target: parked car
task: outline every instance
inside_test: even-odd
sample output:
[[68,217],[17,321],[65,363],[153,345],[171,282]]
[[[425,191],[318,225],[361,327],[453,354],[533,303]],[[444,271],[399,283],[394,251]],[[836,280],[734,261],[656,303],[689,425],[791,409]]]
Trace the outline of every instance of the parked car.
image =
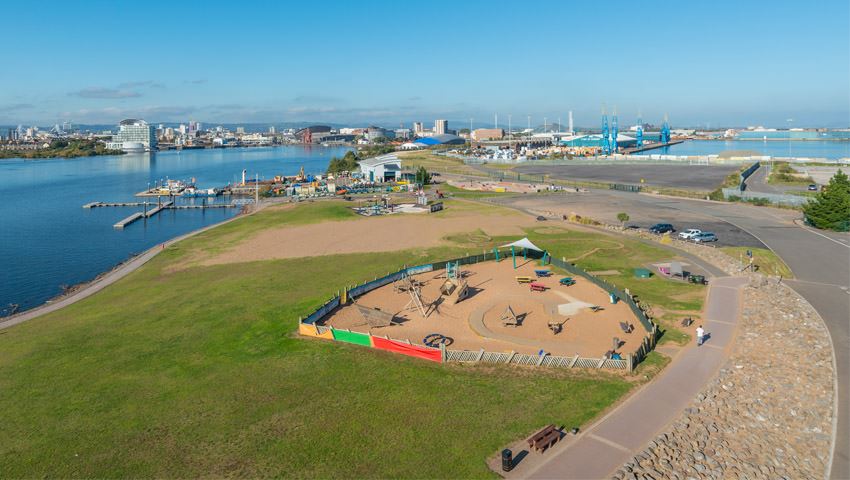
[[689,238],[693,241],[697,243],[714,242],[718,240],[717,236],[711,232],[701,232]]
[[808,187],[808,191],[816,191],[818,190],[818,186],[815,184],[809,184]]
[[701,230],[697,229],[690,228],[683,231],[678,234],[679,238],[684,240],[691,239],[695,236],[701,234],[702,232]]
[[671,224],[665,223],[659,223],[650,227],[649,230],[652,233],[661,234],[669,232],[675,232],[675,230]]

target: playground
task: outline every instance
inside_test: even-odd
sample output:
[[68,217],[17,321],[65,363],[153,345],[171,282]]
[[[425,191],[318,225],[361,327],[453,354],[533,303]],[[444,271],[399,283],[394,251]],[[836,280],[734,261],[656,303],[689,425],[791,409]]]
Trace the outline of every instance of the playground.
[[437,346],[441,343],[452,349],[539,354],[541,350],[552,355],[579,356],[599,358],[607,354],[624,356],[638,350],[646,333],[626,303],[612,303],[609,293],[585,278],[568,276],[549,265],[541,266],[540,259],[523,258],[522,251],[517,251],[515,269],[513,257],[467,265],[449,264],[443,269],[410,275],[354,298],[332,311],[319,324],[423,345]]

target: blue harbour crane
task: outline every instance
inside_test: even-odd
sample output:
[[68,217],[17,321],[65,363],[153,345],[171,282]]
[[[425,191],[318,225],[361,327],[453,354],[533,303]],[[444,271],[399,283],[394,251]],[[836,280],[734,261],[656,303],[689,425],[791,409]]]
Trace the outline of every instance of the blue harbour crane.
[[666,144],[670,142],[671,138],[671,134],[667,114],[665,114],[663,123],[660,134],[660,140],[662,144]]
[[643,145],[643,132],[642,119],[640,113],[638,115],[636,133],[636,147],[641,148]]
[[611,153],[617,153],[618,149],[618,118],[616,108],[614,108],[612,119],[611,147]]
[[602,150],[604,155],[608,155],[610,153],[609,132],[608,123],[608,119],[607,114],[603,108],[603,112],[602,137]]

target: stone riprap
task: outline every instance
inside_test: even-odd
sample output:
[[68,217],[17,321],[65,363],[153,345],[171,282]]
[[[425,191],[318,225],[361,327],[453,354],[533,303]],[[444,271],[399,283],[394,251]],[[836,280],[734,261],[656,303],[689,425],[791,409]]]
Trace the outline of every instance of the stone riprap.
[[[742,290],[743,310],[731,356],[715,378],[694,400],[681,416],[613,475],[614,479],[631,479],[812,478],[824,478],[828,463],[833,426],[834,374],[830,339],[824,323],[812,306],[795,292],[777,279],[741,270],[741,263],[715,248],[674,240],[671,245],[699,257],[730,274],[749,276],[749,285]],[[625,233],[658,241],[655,236],[640,232]]]

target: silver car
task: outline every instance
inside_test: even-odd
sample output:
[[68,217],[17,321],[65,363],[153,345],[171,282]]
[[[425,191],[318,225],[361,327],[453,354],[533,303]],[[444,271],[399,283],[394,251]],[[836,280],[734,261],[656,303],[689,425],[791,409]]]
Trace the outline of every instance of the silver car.
[[716,242],[718,239],[714,233],[710,232],[702,232],[692,236],[690,239],[697,243],[712,242]]

